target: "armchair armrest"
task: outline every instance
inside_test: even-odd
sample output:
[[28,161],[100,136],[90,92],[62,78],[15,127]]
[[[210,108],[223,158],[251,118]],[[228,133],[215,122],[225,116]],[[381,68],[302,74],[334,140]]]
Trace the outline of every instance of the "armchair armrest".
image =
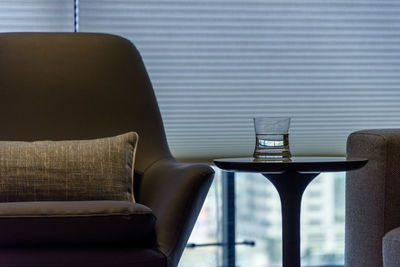
[[214,175],[213,169],[209,166],[205,164],[184,164],[176,162],[174,159],[163,159],[156,162],[152,165],[144,172],[140,190],[140,203],[150,207],[157,218],[156,227],[157,242],[162,252],[167,256],[168,262],[168,266],[176,266],[194,225],[209,189]]

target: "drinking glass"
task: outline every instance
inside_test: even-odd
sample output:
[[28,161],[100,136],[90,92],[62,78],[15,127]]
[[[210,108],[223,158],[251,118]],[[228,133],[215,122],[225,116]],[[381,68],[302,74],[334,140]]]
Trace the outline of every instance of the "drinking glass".
[[285,159],[289,159],[291,155],[289,147],[289,135],[290,117],[254,117],[254,123],[256,138],[256,142],[253,157],[257,159],[278,159],[276,160]]

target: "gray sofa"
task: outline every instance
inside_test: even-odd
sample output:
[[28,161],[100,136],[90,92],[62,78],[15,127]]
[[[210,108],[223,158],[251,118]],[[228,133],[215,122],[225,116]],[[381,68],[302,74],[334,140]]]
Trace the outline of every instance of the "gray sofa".
[[346,267],[377,267],[381,266],[390,267],[400,266],[400,129],[377,129],[375,130],[364,130],[355,132],[350,135],[347,142],[347,156],[368,158],[369,162],[364,168],[348,173],[346,179],[346,220],[345,263]]

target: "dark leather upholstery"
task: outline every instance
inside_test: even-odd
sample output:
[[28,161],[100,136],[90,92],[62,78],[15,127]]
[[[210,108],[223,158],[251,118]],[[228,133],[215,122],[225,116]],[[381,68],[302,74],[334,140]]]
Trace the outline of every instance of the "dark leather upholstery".
[[[0,266],[15,266],[24,263],[39,266],[176,266],[192,229],[212,180],[213,172],[209,166],[202,164],[180,164],[171,156],[167,143],[159,110],[151,84],[139,53],[129,41],[120,37],[104,34],[69,33],[2,33],[0,39],[0,140],[56,140],[98,138],[134,131],[140,134],[135,164],[135,201],[151,208],[157,218],[156,227],[156,237],[157,247],[152,249],[124,248],[89,248],[83,250],[52,248],[30,249],[20,248],[0,249]],[[55,265],[56,259],[65,259]]]
[[136,248],[116,248],[112,247],[106,248],[74,247],[56,248],[40,247],[42,248],[12,248],[0,250],[0,266],[5,267],[51,267],[55,266],[60,267],[78,266],[87,267],[121,267],[125,266],[136,267],[166,267],[167,263],[165,255],[156,249]]
[[156,218],[149,208],[141,204],[125,201],[43,201],[41,202],[16,202],[0,203],[0,247],[18,247],[25,246],[34,247],[51,245],[52,246],[111,246],[150,247],[155,246],[154,229]]

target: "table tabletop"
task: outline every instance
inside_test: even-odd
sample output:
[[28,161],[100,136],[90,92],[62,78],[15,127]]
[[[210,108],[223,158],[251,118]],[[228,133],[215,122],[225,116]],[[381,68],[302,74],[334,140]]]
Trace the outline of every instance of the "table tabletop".
[[239,172],[259,172],[263,173],[272,172],[293,171],[300,172],[334,172],[354,170],[360,168],[366,164],[368,160],[361,158],[331,157],[291,157],[290,159],[280,160],[276,160],[258,159],[250,157],[245,157],[243,158],[229,158],[215,159],[214,162],[216,166],[224,170]]

